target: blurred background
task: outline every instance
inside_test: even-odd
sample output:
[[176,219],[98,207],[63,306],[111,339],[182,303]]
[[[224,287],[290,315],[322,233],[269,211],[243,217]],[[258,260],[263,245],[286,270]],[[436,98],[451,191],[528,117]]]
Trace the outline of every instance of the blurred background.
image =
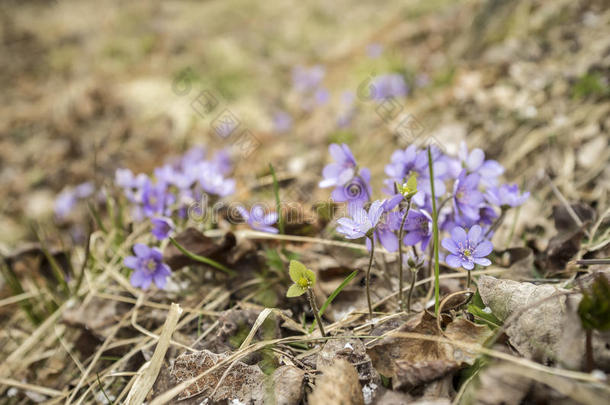
[[383,168],[395,148],[432,141],[450,152],[457,152],[460,142],[484,149],[488,158],[496,159],[506,167],[506,179],[534,192],[520,216],[519,226],[533,232],[548,226],[552,181],[570,201],[584,201],[601,210],[607,207],[610,174],[608,136],[610,124],[610,10],[607,1],[478,0],[346,1],[155,1],[138,2],[74,0],[2,1],[0,5],[0,247],[4,253],[23,240],[32,240],[31,221],[72,229],[71,237],[78,239],[77,225],[88,210],[60,197],[112,185],[117,167],[144,173],[198,144],[212,150],[227,149],[234,162],[238,199],[250,199],[260,185],[268,184],[268,164],[272,162],[287,189],[285,197],[307,204],[328,198],[328,191],[316,188],[331,142],[347,142],[362,165],[372,168],[374,183],[380,184]]

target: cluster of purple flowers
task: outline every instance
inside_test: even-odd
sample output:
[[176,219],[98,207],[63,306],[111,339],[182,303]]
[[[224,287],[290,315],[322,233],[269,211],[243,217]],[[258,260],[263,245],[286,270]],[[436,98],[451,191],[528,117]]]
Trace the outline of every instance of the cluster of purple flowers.
[[[174,219],[186,219],[189,205],[198,201],[207,201],[211,198],[222,198],[235,192],[235,180],[228,176],[232,170],[231,163],[228,154],[223,151],[218,152],[208,159],[204,148],[195,147],[182,156],[154,169],[153,175],[140,174],[136,175],[129,169],[118,169],[115,174],[115,185],[122,189],[131,206],[131,218],[137,222],[149,220],[151,224],[151,233],[159,241],[166,239],[175,228]],[[124,258],[124,265],[133,270],[130,281],[134,287],[146,289],[154,282],[158,288],[164,288],[172,270],[162,262],[163,258],[161,250],[155,247],[150,247],[140,243],[133,247],[135,255]]]
[[132,220],[141,221],[148,218],[177,216],[183,218],[187,215],[186,209],[190,203],[202,200],[204,195],[210,196],[225,197],[234,193],[235,189],[235,180],[227,176],[232,170],[228,154],[223,151],[218,152],[210,159],[206,159],[205,149],[197,147],[190,150],[181,157],[160,167],[155,168],[153,176],[142,174],[134,175],[130,169],[117,169],[115,176],[115,184],[122,189],[132,208]]
[[[338,231],[347,238],[354,239],[367,236],[367,245],[379,241],[387,251],[397,251],[400,242],[407,246],[419,246],[419,251],[423,253],[428,247],[432,234],[432,181],[435,191],[439,230],[450,235],[441,245],[449,252],[444,261],[450,266],[472,270],[475,264],[485,266],[492,263],[484,257],[491,253],[493,246],[489,240],[503,211],[523,204],[529,196],[527,192],[521,193],[516,185],[498,185],[500,176],[504,171],[503,167],[495,160],[486,160],[484,152],[480,149],[469,151],[463,143],[457,156],[450,156],[433,146],[431,150],[432,165],[434,177],[431,182],[427,149],[419,149],[414,145],[395,151],[385,169],[384,192],[389,196],[384,200],[373,201],[370,170],[359,167],[348,145],[331,144],[329,150],[334,162],[325,166],[319,187],[335,187],[330,196],[336,202],[346,202],[351,218],[338,219]],[[417,180],[417,190],[407,197],[398,190],[413,175]],[[403,238],[399,242],[397,234],[404,219]],[[371,203],[368,213],[364,208]]]
[[324,105],[329,101],[330,93],[322,84],[326,72],[324,67],[320,65],[316,65],[308,68],[301,66],[294,67],[292,71],[292,84],[295,91],[303,96],[302,107],[304,111],[311,111],[314,107]]

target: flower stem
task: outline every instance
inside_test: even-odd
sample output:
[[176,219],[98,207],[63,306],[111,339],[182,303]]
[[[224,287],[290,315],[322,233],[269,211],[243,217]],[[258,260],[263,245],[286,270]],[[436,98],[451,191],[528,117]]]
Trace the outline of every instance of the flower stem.
[[409,290],[407,302],[407,313],[410,313],[411,307],[411,301],[412,295],[417,277],[417,269],[411,269],[412,274],[410,290]]
[[507,210],[503,208],[500,215],[487,231],[484,235],[486,239],[492,231],[493,233],[500,225],[503,221]]
[[371,299],[370,292],[370,272],[372,265],[374,254],[374,239],[373,237],[369,237],[369,238],[371,242],[371,249],[369,263],[368,268],[366,272],[366,289],[367,301],[369,312],[369,317],[372,322],[373,318],[373,312]]
[[431,146],[428,146],[428,164],[429,168],[431,191],[432,211],[434,242],[434,247],[435,273],[435,315],[438,317],[440,288],[439,281],[439,247],[438,249],[439,241],[438,219],[437,215],[436,200],[434,185],[434,174],[431,149]]
[[316,303],[314,294],[311,288],[307,288],[307,295],[312,310],[322,337],[326,337],[326,336],[322,322],[320,317],[318,308]]
[[471,271],[467,270],[467,288],[470,289],[471,283]]
[[398,241],[399,245],[399,293],[398,297],[399,301],[399,306],[401,311],[404,311],[403,288],[403,257],[402,253],[403,249],[403,243],[402,243],[404,227],[411,205],[411,199],[409,199],[407,204],[407,208],[405,213],[402,219],[399,231]]

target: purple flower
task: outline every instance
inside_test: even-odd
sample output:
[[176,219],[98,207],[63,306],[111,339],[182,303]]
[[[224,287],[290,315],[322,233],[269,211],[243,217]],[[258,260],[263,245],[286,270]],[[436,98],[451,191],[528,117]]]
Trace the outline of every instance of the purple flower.
[[151,233],[159,240],[162,240],[168,237],[171,231],[175,230],[175,225],[171,218],[165,217],[155,217],[150,220],[153,226]]
[[453,199],[453,204],[456,217],[457,216],[464,216],[468,219],[475,221],[479,219],[479,210],[480,206],[483,201],[483,195],[478,189],[480,177],[477,173],[467,174],[465,168],[454,182]]
[[270,233],[278,233],[278,230],[270,225],[277,223],[278,215],[276,212],[266,214],[263,206],[259,205],[254,205],[248,213],[248,210],[241,206],[237,206],[236,208],[239,213],[252,229]]
[[90,196],[94,193],[95,189],[94,185],[90,182],[84,182],[75,187],[74,192],[75,196],[80,199],[82,199],[86,198]]
[[275,131],[279,133],[283,133],[287,132],[292,128],[293,120],[291,116],[287,112],[283,111],[279,111],[274,114],[273,119],[273,126]]
[[357,239],[372,234],[372,230],[376,227],[384,211],[384,201],[376,200],[370,205],[368,212],[361,207],[357,207],[350,209],[352,218],[343,217],[337,220],[339,225],[337,231],[342,234],[348,239]]
[[426,249],[432,235],[432,218],[425,210],[417,211],[411,210],[407,216],[404,227],[404,232],[403,243],[408,246],[410,245],[414,245],[421,242],[421,248],[423,252]]
[[519,190],[517,184],[509,185],[506,184],[499,187],[493,187],[487,190],[485,194],[485,197],[488,202],[499,207],[505,208],[512,207],[516,207],[522,205],[528,198],[530,194],[529,191],[519,195]]
[[310,68],[306,68],[302,66],[297,66],[293,68],[292,75],[293,88],[299,92],[303,92],[314,91],[321,83],[325,75],[325,70],[323,66],[319,65],[316,65]]
[[475,173],[481,176],[481,184],[484,186],[491,186],[497,184],[497,178],[504,172],[504,168],[495,160],[485,160],[485,154],[483,150],[479,148],[474,149],[469,153],[465,142],[461,142],[458,154],[458,160],[455,160],[452,166],[452,171],[455,177],[459,175],[462,169],[466,169],[467,173]]
[[[392,252],[398,250],[399,245],[398,238],[395,232],[400,228],[401,217],[399,212],[395,211],[389,212],[388,206],[384,203],[384,210],[373,234],[375,242],[379,241],[381,244],[387,251]],[[367,237],[366,244],[368,249],[371,250],[371,241]],[[387,203],[388,200],[384,201]]]
[[323,175],[324,179],[319,183],[319,187],[323,188],[343,185],[350,181],[355,176],[357,163],[349,147],[345,144],[338,145],[333,143],[329,147],[329,152],[335,161],[325,166],[323,170]]
[[352,178],[349,182],[344,185],[336,187],[331,194],[332,199],[336,202],[347,202],[349,207],[362,207],[370,198],[372,192],[370,184],[371,176],[370,172],[367,168],[363,168],[358,175]]
[[366,52],[369,58],[374,59],[379,58],[383,52],[383,45],[382,45],[378,43],[372,43],[366,46]]
[[162,262],[162,252],[156,248],[151,248],[143,244],[138,243],[134,245],[133,249],[136,256],[129,256],[124,259],[124,265],[134,270],[131,276],[130,281],[132,285],[143,289],[147,289],[153,281],[161,290],[165,286],[167,279],[171,274],[169,266]]
[[166,184],[161,182],[154,184],[150,181],[147,181],[143,188],[142,192],[143,214],[149,217],[160,214],[165,215],[168,211],[170,206],[175,200],[175,196],[168,191]]
[[395,73],[387,74],[376,76],[373,80],[370,86],[371,90],[371,99],[381,101],[395,97],[402,97],[406,96],[408,92],[408,88],[402,75]]
[[[403,184],[413,171],[417,174],[418,182],[418,191],[413,198],[414,203],[422,208],[425,205],[427,197],[431,197],[431,190],[429,174],[427,150],[418,150],[415,145],[411,145],[404,150],[396,150],[392,155],[390,164],[386,165],[385,172],[391,178],[384,181],[386,186],[385,193],[394,194],[394,181]],[[443,159],[443,155],[439,149],[433,147],[432,152],[433,166],[435,178],[434,180],[435,192],[437,196],[443,195],[446,191],[445,185],[442,179],[445,177],[447,169],[446,164]]]
[[62,219],[66,217],[74,207],[77,202],[77,198],[73,190],[63,190],[58,196],[55,201],[54,206],[54,212],[57,218]]
[[450,252],[445,259],[446,263],[453,268],[463,267],[467,270],[472,270],[475,264],[486,266],[490,265],[491,261],[485,257],[490,254],[493,249],[492,243],[484,238],[480,225],[474,225],[467,233],[462,227],[455,227],[451,232],[451,237],[442,240],[442,246]]

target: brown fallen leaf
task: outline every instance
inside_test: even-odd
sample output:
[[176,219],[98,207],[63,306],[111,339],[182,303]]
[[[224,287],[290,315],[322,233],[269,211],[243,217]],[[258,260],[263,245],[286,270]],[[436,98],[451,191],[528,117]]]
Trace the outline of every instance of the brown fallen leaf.
[[303,384],[305,373],[304,371],[294,366],[284,365],[275,370],[271,378],[273,390],[273,403],[276,405],[296,405],[301,401],[304,392],[303,388]]
[[[565,295],[570,291],[551,285],[537,285],[509,280],[499,280],[493,277],[484,275],[479,278],[478,289],[483,301],[500,320],[505,321],[509,320],[505,332],[512,346],[523,356],[542,362],[552,361],[573,369],[580,369],[584,358],[585,334],[576,312],[582,294]],[[594,356],[597,366],[607,370],[610,366],[610,336],[596,332],[593,335],[593,344]],[[518,314],[516,319],[508,319],[514,314]]]
[[372,365],[371,359],[367,354],[364,344],[358,339],[330,339],[324,345],[322,349],[318,354],[316,365],[318,369],[329,367],[339,359],[345,360],[354,365],[357,369],[359,381],[364,385],[370,382],[380,384],[380,379],[379,375]]
[[[202,377],[179,394],[178,399],[185,399],[201,394],[204,398],[208,398],[214,402],[237,400],[246,403],[252,403],[263,404],[265,389],[265,375],[257,365],[248,366],[239,360],[222,366]],[[197,376],[209,369],[228,357],[229,353],[217,354],[204,350],[199,352],[182,354],[176,359],[170,373],[179,383]]]
[[357,372],[353,365],[346,360],[342,359],[338,359],[333,364],[322,369],[322,375],[317,378],[314,390],[308,397],[308,401],[310,405],[328,405],[332,404],[351,405],[364,405],[364,399]]
[[[409,390],[415,387],[431,382],[459,369],[466,364],[472,364],[476,357],[476,353],[472,353],[449,344],[420,339],[403,337],[390,337],[384,339],[367,350],[374,366],[380,374],[392,378],[392,385],[393,389]],[[458,319],[449,324],[445,333],[446,337],[453,340],[470,343],[479,343],[486,339],[491,333],[488,328],[482,325],[477,325],[464,319]],[[396,330],[398,332],[410,332],[441,337],[435,318],[426,312],[412,319]]]
[[84,328],[100,338],[106,338],[110,333],[111,329],[115,326],[117,322],[129,308],[129,305],[113,300],[99,298],[94,296],[92,299],[83,304],[68,307],[62,314],[62,318],[63,322],[69,325]]
[[[213,239],[206,236],[195,228],[190,227],[175,236],[175,240],[183,247],[190,252],[195,254],[213,259],[221,262],[225,262],[224,258],[227,252],[231,250],[236,244],[236,239],[234,234],[230,232],[226,233],[220,243],[216,243]],[[200,264],[199,262],[193,260],[184,254],[175,246],[170,244],[165,248],[164,255],[165,262],[175,271],[187,265]]]

